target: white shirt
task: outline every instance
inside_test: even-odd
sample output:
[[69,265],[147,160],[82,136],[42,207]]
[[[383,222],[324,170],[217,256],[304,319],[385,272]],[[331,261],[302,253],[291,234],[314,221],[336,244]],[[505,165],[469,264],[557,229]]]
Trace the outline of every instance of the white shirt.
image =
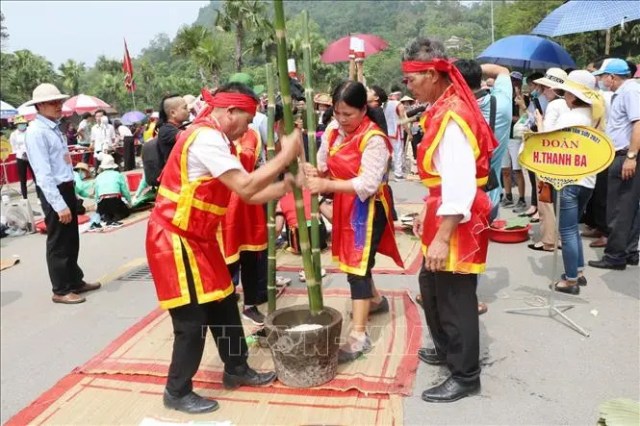
[[[559,130],[560,129],[575,126],[592,126],[592,111],[590,107],[581,107],[577,108],[571,109],[560,116],[557,121],[555,127],[547,129],[545,127],[545,131]],[[596,175],[592,175],[582,179],[575,184],[578,185],[593,189],[595,187],[596,179]]]
[[78,143],[81,145],[86,145],[90,144],[91,134],[90,126],[87,120],[85,119],[84,119],[79,123],[77,133],[82,134],[82,137],[78,137]]
[[561,115],[566,113],[570,110],[564,99],[555,99],[549,103],[545,111],[543,119],[543,128],[538,130],[539,132],[546,131],[557,128],[557,123]]
[[101,125],[96,125],[92,126],[91,133],[91,142],[93,143],[95,152],[98,153],[105,149],[109,148],[114,144],[116,137],[114,128],[111,124]]
[[119,139],[123,141],[124,137],[133,136],[133,135],[131,131],[128,127],[124,125],[120,125],[118,128],[118,131]]
[[447,125],[444,133],[433,159],[435,169],[441,176],[442,203],[437,212],[436,216],[455,215],[463,215],[462,223],[469,222],[471,215],[471,208],[477,192],[476,179],[476,163],[471,145],[458,124],[451,119]]
[[188,149],[187,156],[187,169],[189,181],[193,181],[201,177],[212,177],[216,178],[228,171],[236,169],[246,172],[237,157],[232,154],[230,150],[230,142],[224,134],[216,130],[209,128],[202,128],[198,132]]
[[10,138],[10,143],[12,148],[12,152],[15,154],[17,159],[26,159],[27,155],[26,154],[26,131],[15,130],[11,133]]

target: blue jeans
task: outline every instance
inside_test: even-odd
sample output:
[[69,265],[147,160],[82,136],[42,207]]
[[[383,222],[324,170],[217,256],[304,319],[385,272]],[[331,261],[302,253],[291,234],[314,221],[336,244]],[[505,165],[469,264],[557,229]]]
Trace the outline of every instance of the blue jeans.
[[562,241],[562,253],[566,279],[573,281],[577,280],[579,271],[582,271],[584,267],[584,262],[582,242],[579,229],[579,221],[585,210],[588,202],[592,195],[593,189],[577,185],[568,185],[562,191],[560,202],[559,233]]

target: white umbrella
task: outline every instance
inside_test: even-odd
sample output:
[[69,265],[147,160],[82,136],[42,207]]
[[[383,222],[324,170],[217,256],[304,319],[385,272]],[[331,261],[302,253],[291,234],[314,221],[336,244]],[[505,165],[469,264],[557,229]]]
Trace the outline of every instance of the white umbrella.
[[37,112],[37,111],[34,105],[25,106],[25,104],[21,104],[17,109],[17,111],[18,115],[22,116],[27,120],[29,121],[35,119]]
[[0,101],[0,117],[1,119],[5,119],[9,118],[18,114],[18,111],[11,105],[3,101]]

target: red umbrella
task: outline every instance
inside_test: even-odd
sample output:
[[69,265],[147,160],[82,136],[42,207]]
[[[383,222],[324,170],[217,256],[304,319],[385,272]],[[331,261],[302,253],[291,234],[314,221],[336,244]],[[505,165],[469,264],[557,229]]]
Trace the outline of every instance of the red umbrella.
[[[323,53],[321,58],[323,62],[328,63],[345,62],[349,61],[351,39],[351,35],[341,38],[329,44]],[[353,34],[353,37],[356,37],[364,41],[364,53],[366,57],[376,53],[388,47],[388,43],[383,39],[377,36],[370,34]]]
[[82,114],[87,112],[92,113],[99,109],[110,108],[110,105],[96,97],[81,94],[68,99],[63,105],[63,113],[71,113]]

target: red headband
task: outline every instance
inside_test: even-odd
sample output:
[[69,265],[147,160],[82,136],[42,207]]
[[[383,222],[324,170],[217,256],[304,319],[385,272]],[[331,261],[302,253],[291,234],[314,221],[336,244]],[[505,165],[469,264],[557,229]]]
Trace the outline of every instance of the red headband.
[[451,71],[452,65],[449,61],[442,59],[436,59],[429,61],[402,61],[402,70],[404,73],[408,73],[425,72],[429,70],[434,70],[443,72],[447,72]]
[[212,96],[208,91],[203,91],[203,98],[207,104],[214,108],[224,108],[233,107],[244,111],[254,116],[257,110],[258,102],[253,97],[241,93],[231,92],[219,92]]

